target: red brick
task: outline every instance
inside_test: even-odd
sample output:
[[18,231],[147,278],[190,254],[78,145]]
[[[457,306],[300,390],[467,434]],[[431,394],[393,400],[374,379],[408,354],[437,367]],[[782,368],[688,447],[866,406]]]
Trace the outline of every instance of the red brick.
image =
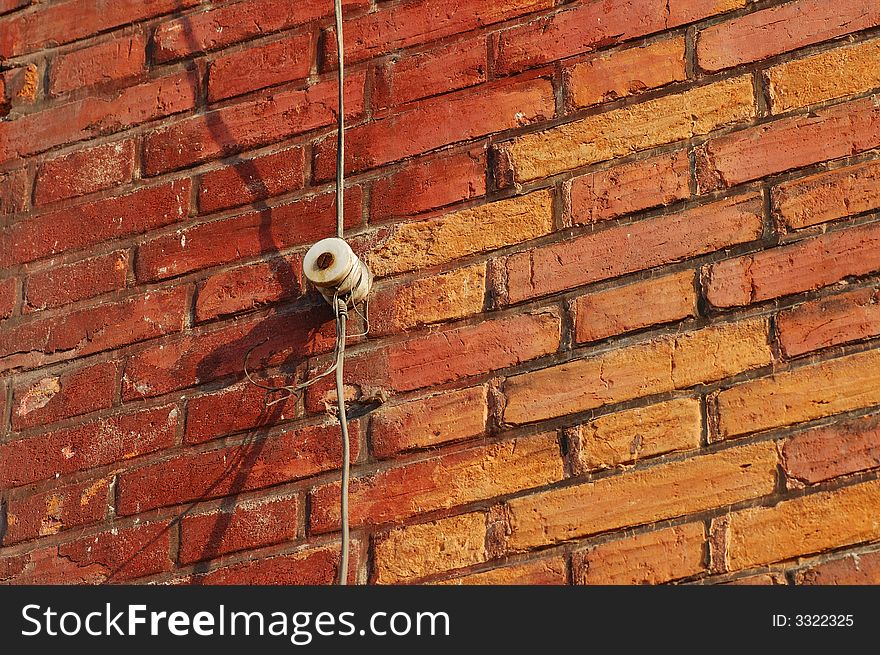
[[[553,0],[504,0],[488,3],[482,0],[407,0],[409,1],[346,21],[344,27],[346,60],[352,62],[370,58],[383,54],[499,22],[553,6]],[[324,59],[330,64],[336,66],[335,31],[329,29],[324,40]]]
[[685,271],[678,274],[636,282],[626,286],[593,293],[577,298],[575,302],[576,326],[576,340],[580,343],[598,340],[653,325],[676,321],[697,315],[693,271]]
[[100,0],[65,0],[40,7],[39,11],[7,17],[0,21],[0,57],[11,57],[40,49],[70,42],[123,25],[151,18],[197,5],[199,0],[154,0],[148,3],[141,0],[118,0],[110,4]]
[[762,200],[757,194],[747,194],[673,214],[605,230],[567,241],[510,256],[506,262],[509,302],[514,303],[531,298],[693,257],[759,238],[762,233]]
[[208,101],[214,102],[253,91],[287,82],[306,79],[310,73],[314,47],[314,36],[312,32],[308,32],[259,46],[252,46],[244,50],[218,57],[212,61],[209,68],[208,87]]
[[[345,368],[346,384],[355,385],[355,391],[366,395],[377,388],[401,392],[442,384],[510,367],[557,351],[560,343],[560,317],[553,312],[544,310],[531,313],[523,313],[474,325],[443,330],[349,359]],[[311,386],[306,396],[309,411],[320,411],[326,403],[335,403],[336,393],[331,380]]]
[[[171,570],[169,522],[156,522],[125,528],[117,528],[56,546],[42,547],[23,556],[24,562],[18,557],[13,557],[13,569],[6,581],[13,584],[45,585],[50,584],[95,584],[116,583]],[[4,569],[4,558],[0,557],[0,575]]]
[[257,371],[268,366],[313,355],[331,350],[335,342],[335,327],[329,307],[322,305],[315,308],[301,309],[294,313],[249,317],[212,330],[184,336],[140,352],[129,359],[123,379],[123,398],[127,400],[159,395],[201,383],[206,383],[231,374],[242,376],[244,358],[250,347],[255,346],[250,358],[250,371]]
[[802,585],[880,585],[880,553],[876,552],[854,553],[848,556],[813,565],[796,573],[796,583]]
[[199,186],[199,208],[202,213],[207,213],[241,205],[252,203],[302,188],[304,184],[304,170],[305,164],[304,151],[300,146],[274,153],[263,155],[240,161],[231,166],[209,171],[201,175]]
[[636,38],[746,5],[746,0],[624,0],[616,2],[593,2],[581,3],[566,11],[561,11],[548,17],[503,31],[498,37],[495,67],[496,72],[506,74]]
[[32,367],[75,356],[80,357],[183,330],[188,291],[182,286],[170,290],[148,293],[121,302],[82,309],[66,314],[47,317],[40,315],[26,318],[15,326],[0,333],[0,369],[23,366]]
[[[284,140],[289,137],[334,123],[337,104],[336,79],[319,82],[303,90],[288,90],[239,103],[186,119],[146,135],[144,142],[144,170],[146,175],[153,175]],[[365,73],[353,73],[346,79],[346,118],[358,117],[363,111]]]
[[633,95],[664,86],[673,82],[686,80],[685,59],[685,42],[682,36],[641,46],[594,57],[564,69],[566,91],[569,108],[576,109]]
[[689,197],[689,161],[685,150],[650,158],[577,177],[570,181],[571,219],[574,224],[588,224],[617,217],[642,210],[669,204]]
[[92,148],[79,150],[68,155],[49,160],[38,167],[35,182],[34,204],[38,206],[91,193],[126,183],[132,180],[134,169],[135,144],[133,140],[126,140],[102,145]]
[[104,418],[76,427],[51,431],[40,435],[0,444],[0,487],[13,487],[110,464],[132,458],[170,446],[174,443],[178,413],[176,406],[167,406]]
[[119,250],[108,254],[67,265],[52,267],[31,275],[26,282],[24,312],[31,312],[65,305],[126,287],[129,256],[127,250]]
[[0,0],[0,13],[7,13],[26,6],[30,4],[31,0]]
[[[319,2],[286,3],[275,0],[248,0],[244,2],[227,3],[204,12],[193,14],[161,24],[156,30],[154,37],[155,59],[160,63],[202,52],[214,50],[259,36],[299,26],[332,14],[334,9],[331,3]],[[347,10],[368,6],[368,0],[343,0],[343,7]]]
[[30,198],[30,186],[28,182],[28,174],[25,168],[18,169],[0,173],[0,216],[18,213],[23,211],[27,208]]
[[102,478],[97,480],[90,480],[54,489],[33,495],[10,499],[7,508],[7,530],[3,539],[3,544],[11,544],[48,535],[56,534],[63,530],[99,521],[104,518],[108,507],[108,494],[112,478]]
[[215,558],[224,554],[283,542],[296,539],[300,504],[297,496],[278,498],[244,502],[208,513],[195,515],[185,515],[181,521],[179,561],[184,564]]
[[387,108],[427,97],[476,85],[487,80],[487,45],[485,35],[391,61],[378,69],[374,88],[376,108]]
[[698,189],[703,192],[729,187],[807,165],[852,155],[880,146],[880,105],[867,98],[818,110],[807,115],[785,118],[708,141],[696,151]]
[[487,390],[485,385],[444,393],[390,407],[383,407],[373,415],[371,427],[371,441],[373,453],[379,458],[387,458],[404,451],[435,446],[451,442],[485,435],[488,411],[487,402]]
[[62,419],[112,407],[120,361],[111,361],[92,365],[88,365],[57,375],[44,376],[39,379],[17,384],[13,389],[13,409],[11,419],[12,429],[18,431],[36,426],[45,426]]
[[295,256],[226,270],[213,275],[199,285],[196,303],[196,319],[200,322],[227,315],[258,308],[264,305],[299,296],[303,292],[299,276],[301,262],[299,256]]
[[[361,171],[454,143],[478,138],[493,133],[552,118],[555,113],[555,102],[551,82],[543,79],[500,83],[412,103],[394,114],[351,129],[347,132],[346,153],[346,166],[348,171]],[[335,173],[335,138],[328,138],[318,143],[315,152],[315,177],[322,180],[331,179]]]
[[834,284],[850,276],[865,275],[880,270],[880,225],[869,225],[834,232],[751,255],[722,261],[709,267],[705,286],[708,301],[717,307],[741,306],[815,289]]
[[114,36],[111,40],[56,56],[52,62],[49,75],[49,94],[55,96],[80,89],[139,76],[146,74],[146,38],[142,33],[130,35]]
[[786,441],[782,450],[782,459],[783,467],[787,475],[807,484],[813,484],[844,475],[880,467],[880,417],[872,415],[856,419],[839,421],[834,425],[803,432]]
[[[229,264],[246,257],[277,252],[288,247],[310,243],[333,233],[336,223],[334,193],[325,193],[274,207],[261,209],[229,218],[200,224],[143,242],[138,251],[136,274],[139,281],[156,281],[223,264]],[[345,203],[347,228],[359,225],[362,215],[362,187],[352,187],[347,192]]]
[[[559,481],[564,475],[556,434],[548,433],[483,446],[381,471],[375,474],[353,479],[350,489],[350,519],[352,526],[375,525],[396,522],[416,514],[449,508]],[[314,532],[327,532],[336,529],[339,519],[339,483],[332,483],[318,487],[312,494],[310,530]]]
[[798,0],[729,20],[707,28],[699,32],[697,40],[697,62],[703,70],[714,71],[764,59],[819,42],[880,25],[880,7],[872,0],[843,0],[833,3],[822,0]]
[[[291,396],[288,400],[269,406],[265,403],[280,399],[287,392],[270,393],[253,385],[245,380],[233,386],[218,392],[198,396],[189,400],[187,404],[187,418],[184,439],[185,443],[199,443],[245,430],[264,430],[271,426],[297,417],[296,396]],[[267,386],[276,386],[294,384],[299,381],[297,377],[262,380]]]
[[[318,549],[301,551],[293,554],[248,561],[218,569],[208,573],[195,575],[187,581],[193,584],[210,585],[329,585],[337,580],[339,568],[339,546],[330,546]],[[357,556],[352,558],[356,564]]]
[[491,569],[482,572],[469,574],[444,580],[432,584],[449,585],[567,585],[566,563],[564,557],[556,556]]
[[12,315],[18,300],[18,283],[16,278],[7,278],[0,281],[0,320],[5,319]]
[[0,235],[0,268],[31,261],[63,252],[68,253],[107,241],[140,234],[179,221],[189,213],[190,180],[179,180],[167,184],[140,189],[127,195],[100,200],[22,220],[7,227]]
[[798,229],[880,208],[880,162],[875,161],[804,178],[781,184],[773,188],[772,194],[774,214],[778,223],[790,229]]
[[[337,425],[304,427],[260,441],[249,441],[243,444],[200,453],[181,454],[173,459],[122,474],[119,480],[117,510],[122,516],[196,500],[206,500],[281,484],[339,468],[342,457],[342,444]],[[358,457],[359,426],[354,422],[349,425],[353,459]]]
[[129,127],[192,109],[195,102],[197,82],[193,72],[182,71],[102,96],[93,95],[65,104],[28,114],[14,121],[0,123],[0,163],[38,153],[60,145],[119,131]]
[[12,109],[20,107],[22,111],[26,111],[44,96],[42,81],[45,73],[43,62],[13,67],[0,73],[0,106],[4,115]]
[[880,335],[880,287],[859,290],[809,302],[779,313],[777,320],[777,329],[781,346],[785,354],[792,357],[822,348],[872,337]]
[[373,183],[370,211],[370,219],[373,223],[392,219],[413,216],[423,212],[444,207],[453,203],[486,195],[486,152],[483,146],[466,151],[450,154],[445,152],[439,157],[418,158],[408,163],[400,170]]

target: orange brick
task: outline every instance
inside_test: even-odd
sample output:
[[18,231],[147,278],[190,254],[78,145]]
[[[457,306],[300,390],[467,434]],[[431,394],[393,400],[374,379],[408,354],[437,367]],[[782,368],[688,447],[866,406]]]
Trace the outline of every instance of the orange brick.
[[778,65],[769,69],[766,74],[769,84],[772,113],[780,113],[825,101],[865,92],[880,87],[880,39],[842,47]]
[[567,585],[566,562],[561,556],[491,569],[487,571],[452,578],[435,583],[443,585]]
[[716,402],[719,416],[718,429],[722,438],[803,422],[880,403],[880,351],[870,351],[820,363],[737,385],[718,394]]
[[771,363],[772,355],[768,342],[768,325],[764,319],[750,319],[706,328],[686,333],[660,337],[650,341],[610,351],[597,356],[578,360],[508,378],[504,386],[507,403],[504,413],[505,422],[516,425],[587,410],[636,398],[674,390],[714,381]]
[[611,228],[509,256],[505,261],[509,302],[513,303],[685,259],[756,239],[762,235],[762,200],[758,194],[746,194],[673,214]]
[[854,554],[815,565],[797,572],[796,577],[797,584],[808,585],[880,585],[880,553],[876,552]]
[[765,442],[741,447],[586,483],[538,493],[508,501],[510,520],[509,549],[523,550],[626,527],[651,523],[763,496],[775,490],[777,455],[774,443]]
[[660,278],[652,278],[625,286],[597,292],[577,298],[575,302],[576,324],[576,338],[579,343],[594,341],[653,325],[671,322],[696,315],[696,292],[694,286],[694,275],[692,271],[683,272]]
[[386,239],[367,254],[367,264],[377,277],[438,265],[467,255],[489,251],[544,235],[553,230],[553,193],[545,190],[447,214],[437,218],[405,223],[391,229]]
[[500,149],[510,168],[515,182],[523,182],[546,177],[575,168],[628,155],[632,153],[706,134],[724,125],[745,121],[756,115],[751,78],[746,76],[723,81],[589,117],[540,132],[522,136],[503,144]]
[[579,462],[584,469],[596,469],[607,468],[674,451],[700,448],[702,421],[700,401],[695,399],[679,399],[655,405],[628,410],[603,416],[584,424],[579,428],[580,438]]
[[773,211],[777,221],[789,229],[797,229],[855,215],[880,208],[880,162],[870,162],[808,177],[777,185],[772,192]]
[[739,570],[786,560],[880,538],[880,523],[877,519],[877,508],[880,503],[880,482],[876,480],[833,491],[820,493],[782,502],[774,507],[749,509],[734,513],[729,518],[730,537],[728,555],[730,570]]
[[394,529],[389,533],[376,539],[374,549],[374,582],[380,584],[397,584],[429,575],[481,563],[488,559],[486,544],[486,513],[478,512],[439,520],[429,523]]
[[486,264],[478,264],[473,266],[460,268],[453,271],[378,290],[370,297],[370,331],[372,335],[384,335],[425,325],[463,317],[481,312],[485,304],[486,284]]
[[371,427],[372,447],[374,454],[381,459],[404,451],[432,446],[485,434],[488,410],[487,401],[487,387],[480,386],[440,394],[419,400],[382,408],[373,415]]
[[779,313],[777,320],[777,328],[781,346],[786,356],[795,356],[826,347],[877,336],[880,332],[880,287],[873,287],[859,290],[805,303]]
[[[563,465],[556,434],[548,433],[531,437],[515,439],[436,457],[431,459],[384,470],[375,474],[354,479],[350,488],[351,525],[356,526],[381,524],[398,521],[417,514],[453,507],[559,481],[564,477]],[[312,532],[327,532],[338,528],[339,516],[339,483],[319,486],[312,494],[310,524]]]
[[709,267],[705,283],[707,300],[716,307],[741,306],[828,286],[851,276],[864,275],[880,271],[880,226],[875,224],[837,231],[784,246],[769,249],[755,254],[722,261]]
[[701,523],[692,523],[656,531],[621,540],[609,542],[574,553],[573,574],[576,585],[616,585],[659,584],[698,574],[704,570],[705,526]]
[[574,178],[569,184],[571,205],[571,219],[574,224],[589,224],[685,199],[690,196],[689,181],[690,174],[687,151],[676,151]]
[[880,466],[880,416],[876,415],[842,421],[827,427],[810,430],[796,435],[785,442],[782,451],[782,464],[787,475],[805,483],[812,484],[839,476],[870,469]]
[[595,57],[565,69],[565,86],[569,96],[569,103],[572,108],[580,108],[625,97],[663,86],[672,82],[685,80],[687,76],[685,68],[685,44],[682,36],[646,45]]

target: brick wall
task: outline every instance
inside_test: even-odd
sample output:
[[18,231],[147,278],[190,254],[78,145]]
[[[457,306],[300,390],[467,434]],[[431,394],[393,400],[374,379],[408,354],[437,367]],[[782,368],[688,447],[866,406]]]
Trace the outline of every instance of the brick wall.
[[[348,234],[377,275],[369,336],[352,344],[346,369],[355,461],[352,486],[353,572],[361,582],[528,583],[880,583],[880,98],[880,5],[874,0],[347,0]],[[241,379],[245,352],[266,381],[304,380],[326,366],[335,335],[330,311],[301,278],[301,260],[310,243],[333,233],[335,62],[331,1],[238,0],[0,0],[0,228],[0,538],[0,582],[330,583],[338,565],[338,478],[341,452],[331,384],[317,384],[303,397],[266,406],[266,394]]]

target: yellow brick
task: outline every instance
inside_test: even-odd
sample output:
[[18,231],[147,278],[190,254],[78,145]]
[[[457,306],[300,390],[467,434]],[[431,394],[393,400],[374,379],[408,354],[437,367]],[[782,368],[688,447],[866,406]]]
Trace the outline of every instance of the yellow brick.
[[574,553],[573,575],[576,584],[593,585],[615,585],[658,584],[695,575],[704,570],[704,548],[706,541],[705,529],[703,523],[692,523],[669,528],[603,544]]
[[416,281],[399,289],[394,302],[394,322],[397,327],[405,330],[413,327],[462,317],[481,312],[484,307],[486,267],[485,263]]
[[586,469],[606,468],[673,451],[699,448],[702,430],[700,401],[695,399],[680,399],[664,403],[611,414],[593,420],[580,427],[581,448],[579,457],[582,466]]
[[720,432],[722,437],[737,435],[798,423],[880,403],[880,351],[875,350],[817,364],[738,385],[719,393],[717,399]]
[[598,480],[594,482],[548,491],[514,499],[508,502],[511,533],[507,539],[510,550],[522,550],[631,526],[635,526],[694,513],[773,493],[776,482],[777,453],[774,443],[758,443]]
[[816,494],[780,503],[774,507],[749,509],[731,515],[729,525],[730,536],[728,553],[730,570],[738,570],[785,560],[880,538],[880,481],[873,481],[834,491]]
[[742,76],[590,117],[541,132],[518,137],[501,148],[507,153],[517,183],[552,175],[581,166],[622,157],[635,152],[709,133],[721,126],[750,119],[756,115],[751,76]]
[[546,190],[452,213],[437,218],[406,223],[393,228],[390,236],[367,255],[367,263],[375,275],[382,276],[438,265],[471,254],[485,252],[538,237],[553,231],[552,191]]
[[594,357],[571,362],[509,378],[504,387],[507,402],[503,419],[509,424],[520,424],[587,410],[636,398],[691,387],[699,383],[716,381],[772,362],[772,353],[768,344],[768,325],[765,319],[751,319],[676,335],[665,336],[649,342],[610,351]]
[[771,68],[767,74],[770,86],[770,91],[773,113],[779,113],[825,101],[862,93],[880,87],[880,38],[871,41],[838,48],[801,59],[780,64]]
[[436,573],[481,563],[487,560],[488,554],[485,546],[487,517],[483,512],[457,516],[424,524],[395,529],[385,536],[377,539],[375,549],[376,582],[380,584],[394,584],[419,578]]
[[487,571],[449,579],[436,583],[442,585],[562,585],[567,583],[565,561],[561,556],[492,569]]

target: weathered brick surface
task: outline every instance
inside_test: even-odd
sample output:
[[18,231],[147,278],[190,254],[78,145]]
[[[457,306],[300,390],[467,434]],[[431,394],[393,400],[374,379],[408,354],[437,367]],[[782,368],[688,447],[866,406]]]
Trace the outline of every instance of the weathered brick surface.
[[718,380],[771,363],[772,355],[768,342],[768,326],[765,320],[753,319],[676,335],[661,337],[635,345],[618,348],[597,356],[577,360],[508,378],[504,387],[506,402],[504,421],[511,424],[520,424],[587,410],[636,398],[690,387],[700,383]]
[[597,481],[534,494],[509,501],[510,524],[509,549],[520,550],[620,528],[650,523],[770,494],[774,489],[777,460],[774,444],[765,442],[701,456],[624,475],[619,475]]
[[869,225],[842,231],[837,231],[789,245],[768,249],[756,254],[725,260],[709,267],[705,283],[707,300],[718,308],[740,306],[832,285],[848,277],[870,274],[880,269],[880,226]]
[[508,160],[515,181],[523,182],[552,175],[582,166],[621,157],[636,152],[706,134],[724,125],[746,121],[753,117],[756,111],[751,80],[746,77],[739,77],[592,116],[545,131],[519,137],[501,146],[501,151]]
[[445,393],[423,399],[383,408],[373,416],[371,428],[372,450],[377,457],[389,457],[406,450],[429,447],[485,434],[488,410],[487,405],[487,390],[484,385]]
[[690,196],[689,181],[689,163],[686,151],[677,151],[672,153],[644,159],[575,178],[570,183],[571,218],[574,224],[589,224],[686,199]]
[[486,513],[479,512],[461,515],[429,523],[396,529],[378,539],[375,545],[375,563],[376,569],[375,582],[379,584],[397,584],[428,575],[484,562],[488,557],[486,546]]
[[798,229],[880,208],[880,165],[876,161],[807,177],[778,185],[772,191],[774,214],[780,223],[790,229]]
[[576,64],[566,70],[567,78],[566,86],[570,108],[580,108],[633,95],[674,82],[686,80],[685,61],[685,44],[683,38],[675,38],[635,48],[595,57]]
[[645,458],[679,450],[699,449],[702,432],[702,419],[699,399],[681,399],[659,404],[610,414],[592,420],[579,427],[579,443],[578,461],[583,469],[602,469],[629,463]]
[[179,561],[184,564],[210,559],[229,553],[296,539],[300,503],[297,495],[272,499],[242,502],[231,507],[222,507],[218,510],[205,513],[186,515],[180,523],[180,536]]
[[[688,210],[623,226],[618,226],[572,239],[514,254],[505,261],[508,300],[512,303],[696,256],[757,239],[762,233],[762,211],[760,195],[748,194]],[[677,238],[670,243],[669,234],[676,234]]]
[[[353,471],[351,580],[372,583],[511,584],[647,583],[754,584],[876,582],[876,511],[880,239],[879,9],[873,0],[343,0],[346,49],[346,181],[344,235],[375,275],[369,309],[350,310],[343,384],[352,428]],[[302,261],[312,243],[336,233],[337,62],[333,2],[266,0],[0,0],[0,560],[0,583],[331,584],[339,568],[339,438],[335,382],[330,374],[299,393],[263,390],[244,379],[244,363],[262,385],[292,388],[328,369],[337,336],[333,312],[303,277]]]
[[714,71],[742,64],[760,60],[815,43],[865,29],[880,24],[880,8],[870,0],[843,0],[832,5],[822,0],[797,0],[714,25],[698,33],[697,46],[697,62],[705,70]]
[[705,526],[701,523],[692,523],[643,534],[627,539],[609,542],[575,553],[574,557],[573,574],[575,583],[588,585],[659,584],[694,575],[704,570]]
[[731,570],[743,569],[819,552],[833,548],[877,539],[880,529],[876,513],[877,504],[880,499],[880,483],[873,481],[832,491],[814,494],[786,501],[772,507],[749,509],[730,515],[730,538],[728,557]]
[[[551,433],[516,439],[449,454],[412,464],[390,468],[373,475],[354,479],[350,491],[351,522],[353,526],[383,524],[397,521],[421,512],[453,507],[523,489],[541,486],[562,479],[564,473],[557,436]],[[339,483],[319,486],[311,495],[313,511],[310,520],[310,530],[317,532],[334,530],[339,520]]]
[[782,452],[782,464],[787,475],[801,482],[812,484],[839,476],[880,466],[880,419],[875,414],[867,417],[846,421],[842,421],[837,425],[802,432],[785,442]]
[[653,325],[676,321],[696,315],[696,294],[693,275],[689,270],[681,273],[661,278],[649,279],[618,288],[597,292],[579,297],[575,300],[576,340],[580,343],[593,341]]
[[880,355],[874,350],[775,374],[769,377],[743,383],[721,391],[716,398],[719,415],[719,435],[726,437],[803,422],[858,408],[880,403]]

